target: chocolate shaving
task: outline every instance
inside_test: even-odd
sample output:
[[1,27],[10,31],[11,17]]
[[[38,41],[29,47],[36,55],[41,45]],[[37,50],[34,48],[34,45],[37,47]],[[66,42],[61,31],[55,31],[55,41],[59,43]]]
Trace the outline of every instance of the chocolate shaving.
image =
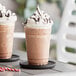
[[9,13],[4,16],[8,17],[10,16],[10,15]]
[[35,22],[37,22],[36,18],[31,18],[35,20]]
[[36,16],[35,12],[33,15]]
[[49,17],[49,23],[51,23],[51,19]]
[[48,23],[48,19],[46,18],[47,19],[43,19],[45,23]]
[[36,8],[40,16],[41,16],[41,14],[38,8],[39,7]]
[[37,19],[39,23],[40,19],[40,18]]
[[3,17],[1,11],[0,12],[0,17]]
[[48,24],[48,19],[46,17],[46,21]]
[[27,20],[23,23],[26,24],[27,24]]
[[30,17],[30,19],[32,19],[36,22],[37,22],[41,19],[37,18],[37,19],[33,17]]

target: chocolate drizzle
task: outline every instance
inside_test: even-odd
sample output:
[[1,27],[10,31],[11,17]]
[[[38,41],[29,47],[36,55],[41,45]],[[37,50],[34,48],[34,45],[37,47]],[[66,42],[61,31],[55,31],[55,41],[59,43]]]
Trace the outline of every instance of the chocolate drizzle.
[[38,23],[40,20],[40,18],[38,18]]
[[32,19],[36,22],[39,22],[40,20],[39,16],[38,18],[32,17],[29,18]]
[[[5,6],[4,6],[0,4],[0,18],[9,19],[7,20],[12,19],[8,17],[10,17],[15,18],[16,21],[17,18],[15,14],[16,13],[13,13],[9,10],[6,9]],[[14,17],[14,16],[15,16],[15,17]]]
[[49,17],[49,23],[51,23],[51,19]]
[[[51,23],[51,19],[50,16],[43,11],[42,12],[39,8],[39,6],[37,6],[36,11],[35,13],[34,11],[34,13],[30,18],[26,20],[24,24],[26,24],[30,21],[31,23],[31,20],[34,20],[35,23],[39,23],[46,24]],[[28,20],[29,20],[29,21],[28,22]]]
[[26,21],[25,20],[24,24],[27,24],[27,18]]
[[0,17],[3,17],[1,11],[0,12]]
[[38,13],[41,17],[40,9],[39,11],[39,7],[38,5],[36,9]]
[[37,22],[36,18],[32,18],[30,19],[34,19],[35,22]]
[[35,12],[33,15],[36,16]]
[[9,13],[4,15],[7,17],[10,17],[10,14]]

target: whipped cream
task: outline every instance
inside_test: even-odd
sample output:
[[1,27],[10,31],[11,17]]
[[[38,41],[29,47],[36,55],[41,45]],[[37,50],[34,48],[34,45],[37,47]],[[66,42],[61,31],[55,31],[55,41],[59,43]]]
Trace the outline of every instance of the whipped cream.
[[38,5],[36,10],[31,17],[27,19],[25,23],[24,23],[26,27],[31,27],[36,28],[34,27],[39,28],[46,28],[50,27],[48,28],[52,27],[53,23],[53,22],[48,14],[43,11],[40,10],[39,7]]
[[11,12],[11,11],[6,9],[5,6],[4,6],[0,4],[0,25],[14,25],[16,20],[17,20],[17,18],[16,14]]

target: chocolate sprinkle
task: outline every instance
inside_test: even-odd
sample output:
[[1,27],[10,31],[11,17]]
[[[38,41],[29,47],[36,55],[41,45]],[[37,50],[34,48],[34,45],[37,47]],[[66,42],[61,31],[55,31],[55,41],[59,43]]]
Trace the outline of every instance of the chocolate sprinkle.
[[0,17],[3,17],[1,11],[0,12]]

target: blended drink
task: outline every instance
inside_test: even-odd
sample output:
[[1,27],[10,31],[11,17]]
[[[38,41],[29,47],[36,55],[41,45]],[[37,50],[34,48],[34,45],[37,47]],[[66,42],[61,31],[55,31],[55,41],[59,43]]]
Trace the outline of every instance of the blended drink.
[[11,58],[12,54],[13,42],[13,37],[15,25],[15,23],[17,19],[16,15],[14,14],[16,13],[12,13],[10,10],[6,10],[6,8],[0,4],[0,59],[6,59]]
[[26,20],[24,28],[26,35],[26,45],[27,51],[28,63],[31,65],[44,65],[48,64],[49,55],[50,41],[51,29],[53,22],[50,18],[50,16],[43,11],[40,11],[39,7],[37,7],[37,9],[35,13],[29,18]]

